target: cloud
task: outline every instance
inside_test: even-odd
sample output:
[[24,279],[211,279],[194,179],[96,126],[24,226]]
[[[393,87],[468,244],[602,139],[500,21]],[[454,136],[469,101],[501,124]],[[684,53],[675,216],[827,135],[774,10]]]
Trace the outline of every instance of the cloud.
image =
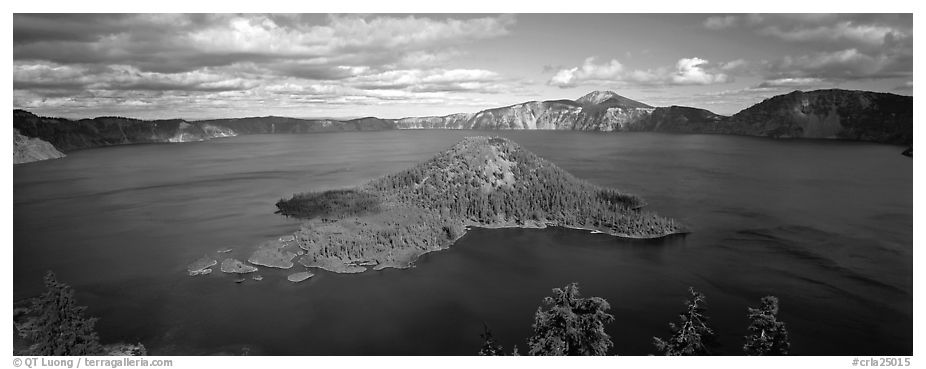
[[623,65],[615,59],[609,61],[602,64],[596,64],[594,56],[585,59],[584,63],[579,67],[561,69],[554,74],[548,84],[560,87],[569,87],[574,86],[579,83],[591,81],[603,81],[619,79],[623,70]]
[[586,59],[582,65],[578,67],[560,69],[549,79],[548,84],[562,88],[573,87],[580,84],[601,83],[616,83],[652,86],[679,85],[704,85],[733,82],[733,77],[718,70],[717,66],[711,65],[709,61],[697,57],[679,59],[674,68],[661,68],[642,70],[627,70],[616,58],[601,64],[595,64],[595,58],[591,57]]
[[767,67],[767,76],[777,77],[814,78],[836,80],[852,80],[859,79],[900,77],[912,75],[912,55],[883,53],[870,55],[855,49],[846,49],[829,52],[820,52],[798,56],[786,56],[776,61],[769,63]]
[[749,62],[743,59],[738,59],[727,62],[720,64],[720,69],[727,72],[740,72],[746,69],[750,64]]
[[774,87],[806,87],[819,85],[825,82],[820,78],[781,78],[779,79],[767,80],[760,83],[757,87],[761,88]]
[[728,16],[712,16],[707,18],[702,24],[707,28],[713,30],[719,30],[729,28],[735,26],[739,21],[739,16],[730,15]]
[[284,60],[325,60],[324,65],[354,65],[427,62],[434,61],[427,56],[439,55],[450,48],[475,41],[504,36],[515,23],[515,17],[506,15],[463,19],[408,16],[404,17],[352,15],[302,18],[271,15],[192,15],[176,14],[154,15],[49,15],[15,14],[14,19],[14,60],[33,60],[67,64],[81,63],[96,64],[131,64],[142,70],[162,72],[182,72],[205,66],[222,66],[246,62],[260,63]]
[[505,80],[498,74],[491,71],[479,69],[411,69],[409,70],[394,70],[352,78],[345,81],[346,85],[365,90],[404,90],[414,92],[464,92],[493,93],[510,92],[516,89],[513,82]]
[[[161,100],[166,108],[201,104],[209,107],[265,105],[268,100],[281,107],[310,103],[324,104],[379,104],[387,101],[406,103],[468,105],[467,100],[451,97],[448,92],[491,94],[519,91],[521,85],[492,71],[475,68],[447,68],[448,62],[463,54],[460,47],[476,41],[506,36],[516,21],[515,16],[390,16],[294,14],[273,15],[195,14],[14,14],[14,102],[17,107],[91,107],[120,109],[120,104],[132,106],[153,106]],[[484,101],[470,95],[468,101]]]
[[759,34],[774,36],[787,41],[809,42],[814,41],[831,41],[847,40],[872,45],[878,45],[885,44],[885,37],[905,37],[910,34],[893,27],[873,24],[855,24],[850,21],[845,21],[834,24],[812,27],[796,27],[785,29],[774,25],[765,27],[759,30]]
[[258,82],[240,78],[230,77],[223,73],[212,72],[207,69],[178,73],[158,73],[141,71],[133,66],[119,65],[100,67],[72,66],[49,63],[15,64],[13,73],[14,91],[23,89],[65,91],[72,90],[76,92],[87,90],[112,90],[171,91],[223,91],[248,89],[256,86]]
[[686,58],[680,59],[677,63],[676,72],[670,76],[672,84],[685,85],[693,84],[698,85],[705,85],[719,83],[726,83],[732,81],[727,75],[722,73],[712,73],[704,69],[709,61],[694,57],[696,58]]
[[710,16],[703,21],[704,27],[713,30],[723,30],[731,28],[742,27],[759,35],[773,37],[788,42],[824,44],[839,43],[837,47],[876,47],[886,44],[890,38],[897,39],[912,37],[912,17],[908,14],[751,14],[747,15]]
[[736,28],[736,32],[750,32],[758,36],[776,39],[787,44],[801,44],[797,46],[785,46],[794,50],[816,50],[811,52],[786,54],[772,60],[762,61],[733,61],[720,66],[720,70],[731,75],[751,75],[765,79],[765,85],[805,83],[811,82],[831,84],[854,80],[907,77],[912,75],[913,55],[912,18],[910,14],[749,14],[747,15],[711,16],[706,18],[703,23],[706,28],[717,30]]
[[903,84],[895,87],[894,88],[893,90],[896,91],[903,93],[907,93],[912,94],[913,90],[913,81],[908,81]]
[[392,50],[420,50],[428,47],[496,37],[507,33],[507,27],[514,23],[514,18],[510,16],[488,17],[464,20],[454,19],[437,20],[412,16],[402,17],[379,17],[343,16],[331,15],[325,25],[302,24],[289,27],[278,24],[273,18],[265,16],[235,16],[184,36],[200,52],[224,54],[242,54],[255,53],[285,56],[331,56],[341,53],[351,53]]

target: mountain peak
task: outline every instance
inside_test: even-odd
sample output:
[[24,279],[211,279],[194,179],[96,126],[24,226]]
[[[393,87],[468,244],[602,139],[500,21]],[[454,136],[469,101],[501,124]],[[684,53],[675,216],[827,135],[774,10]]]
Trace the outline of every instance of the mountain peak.
[[624,97],[612,91],[594,91],[576,100],[576,102],[584,106],[589,106],[602,105],[608,107],[637,108],[652,108],[652,106]]
[[616,97],[620,98],[623,97],[612,91],[605,91],[599,90],[597,91],[593,91],[583,96],[576,100],[576,102],[585,105],[594,105]]

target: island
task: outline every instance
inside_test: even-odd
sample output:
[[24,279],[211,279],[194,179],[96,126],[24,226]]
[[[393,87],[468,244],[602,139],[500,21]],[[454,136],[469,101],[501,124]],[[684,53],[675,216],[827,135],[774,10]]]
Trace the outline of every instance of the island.
[[260,246],[250,261],[255,264],[289,269],[291,259],[302,265],[340,273],[359,273],[368,269],[407,268],[422,254],[447,248],[471,227],[497,228],[508,227],[539,228],[554,226],[582,229],[628,238],[655,238],[686,232],[678,222],[644,210],[645,202],[638,196],[599,186],[577,178],[554,164],[526,150],[511,140],[497,137],[468,137],[438,155],[407,170],[377,178],[359,187],[318,192],[301,193],[277,202],[278,213],[306,220],[292,237],[286,236]]

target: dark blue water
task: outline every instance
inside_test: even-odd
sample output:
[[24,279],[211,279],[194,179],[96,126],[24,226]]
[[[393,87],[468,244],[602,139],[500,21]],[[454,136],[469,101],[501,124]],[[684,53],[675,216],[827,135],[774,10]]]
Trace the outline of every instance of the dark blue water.
[[413,269],[342,275],[322,272],[300,285],[286,281],[287,271],[262,269],[265,279],[237,284],[220,272],[203,277],[187,277],[185,266],[203,254],[232,247],[231,257],[246,258],[259,242],[295,231],[297,222],[273,214],[275,201],[296,192],[355,185],[426,159],[473,132],[445,131],[404,131],[294,135],[257,135],[197,143],[125,146],[73,152],[65,159],[14,166],[14,300],[39,294],[43,272],[50,269],[78,290],[77,299],[96,317],[103,341],[142,341],[153,354],[238,354],[301,355],[382,354],[474,354],[480,348],[483,321],[507,349],[517,344],[523,353],[536,307],[552,288],[579,281],[582,294],[607,298],[616,321],[608,327],[618,355],[653,354],[652,337],[668,335],[667,323],[676,319],[690,285],[706,294],[712,325],[719,335],[718,354],[740,354],[746,329],[745,309],[769,293],[781,299],[781,319],[788,323],[795,355],[912,355],[913,288],[912,161],[893,146],[829,141],[782,141],[732,136],[550,132],[500,132],[583,179],[643,195],[652,210],[681,221],[694,230],[690,235],[653,241],[631,241],[574,230],[473,230],[450,249],[424,256]]

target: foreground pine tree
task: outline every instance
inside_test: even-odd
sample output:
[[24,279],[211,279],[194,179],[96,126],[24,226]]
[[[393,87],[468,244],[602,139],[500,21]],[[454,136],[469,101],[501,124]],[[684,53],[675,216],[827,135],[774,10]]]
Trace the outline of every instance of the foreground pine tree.
[[528,343],[529,348],[528,355],[605,355],[613,345],[609,336],[605,333],[604,325],[613,321],[615,317],[605,312],[611,308],[607,301],[599,297],[580,298],[578,284],[572,283],[562,289],[558,288],[553,289],[553,296],[543,298],[543,306],[538,308],[533,326],[534,332]]
[[97,318],[87,318],[82,315],[86,307],[78,306],[74,297],[74,292],[70,286],[57,281],[53,272],[49,271],[44,278],[46,290],[43,294],[32,301],[31,312],[32,316],[23,324],[18,327],[22,337],[32,342],[31,346],[24,351],[21,355],[40,356],[98,355],[104,352],[94,327]]
[[686,303],[686,311],[681,315],[679,323],[668,323],[673,333],[668,339],[654,338],[654,343],[659,353],[668,356],[710,355],[705,342],[713,338],[715,332],[707,326],[707,318],[704,314],[705,296],[701,293],[695,291],[693,287],[689,287],[690,298]]
[[495,340],[490,329],[484,323],[484,332],[479,336],[483,337],[484,343],[478,354],[481,356],[500,356],[504,355],[502,346]]
[[747,355],[764,355],[768,356],[777,355],[788,355],[790,347],[790,339],[784,322],[778,321],[777,316],[779,309],[779,305],[777,297],[771,296],[766,296],[761,299],[760,307],[756,308],[748,308],[748,312],[747,316],[751,323],[748,328],[750,335],[746,336],[746,342],[743,349]]

